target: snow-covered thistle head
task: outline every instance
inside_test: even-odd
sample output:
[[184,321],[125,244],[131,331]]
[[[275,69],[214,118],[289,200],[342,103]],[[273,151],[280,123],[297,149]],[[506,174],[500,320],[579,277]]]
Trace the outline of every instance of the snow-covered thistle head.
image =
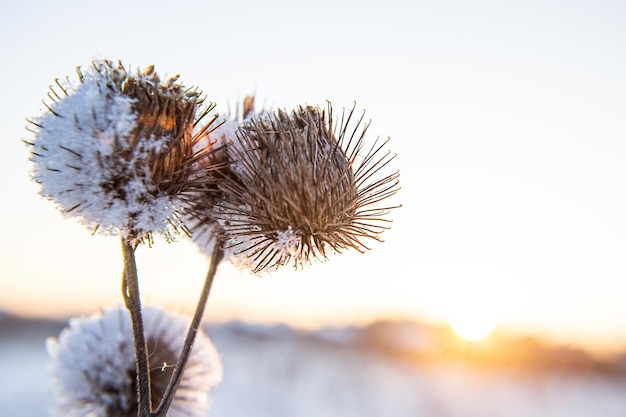
[[33,162],[32,178],[41,185],[41,195],[54,201],[65,215],[76,217],[91,229],[97,229],[102,233],[119,235],[131,242],[149,239],[153,232],[168,235],[171,231],[184,226],[180,220],[182,202],[186,195],[205,188],[204,177],[198,170],[197,161],[210,152],[210,147],[195,146],[207,132],[212,120],[201,131],[194,131],[195,124],[211,110],[212,106],[203,106],[199,91],[176,83],[178,75],[162,82],[152,66],[132,74],[119,63],[104,60],[95,62],[85,70],[78,68],[78,82],[56,80],[48,95],[51,103],[44,103],[49,110],[31,122],[34,139],[30,142]]
[[[47,346],[51,357],[50,370],[53,381],[52,388],[55,399],[53,412],[60,417],[135,417],[137,413],[137,390],[134,348],[131,325],[128,312],[122,306],[107,309],[90,317],[71,319],[69,327],[63,330],[57,339],[49,339]],[[222,380],[222,366],[214,346],[204,332],[199,331],[195,344],[168,415],[172,417],[205,417],[210,405],[209,391]],[[170,313],[155,307],[144,307],[144,324],[149,357],[153,404],[158,405],[164,392],[181,349],[190,319]]]
[[210,216],[219,223],[217,234],[233,257],[233,261],[249,267],[255,272],[293,262],[296,267],[308,263],[315,258],[325,259],[328,252],[340,252],[348,248],[368,249],[362,241],[367,238],[378,239],[389,220],[384,217],[392,207],[380,207],[379,202],[398,192],[398,172],[385,173],[388,164],[395,156],[384,150],[387,141],[365,148],[364,138],[369,124],[363,122],[364,114],[354,122],[354,109],[343,113],[338,121],[333,119],[332,107],[329,103],[326,111],[316,107],[301,107],[289,113],[281,110],[272,113],[255,116],[240,125],[233,143],[229,144],[230,172],[218,185],[221,192],[219,200],[213,204]]

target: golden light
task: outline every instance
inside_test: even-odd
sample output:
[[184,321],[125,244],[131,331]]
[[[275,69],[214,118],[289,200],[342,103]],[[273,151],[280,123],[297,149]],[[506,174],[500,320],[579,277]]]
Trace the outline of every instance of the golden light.
[[457,311],[449,317],[448,321],[450,326],[457,335],[463,339],[470,341],[476,341],[487,337],[493,329],[495,323],[493,318],[483,311],[468,308],[468,309]]

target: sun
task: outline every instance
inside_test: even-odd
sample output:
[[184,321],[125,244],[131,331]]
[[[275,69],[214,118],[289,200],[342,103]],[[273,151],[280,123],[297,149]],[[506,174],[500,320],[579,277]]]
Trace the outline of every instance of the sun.
[[493,329],[495,324],[493,319],[487,312],[476,309],[468,308],[462,310],[458,310],[451,314],[448,320],[449,325],[458,336],[463,339],[469,341],[476,341],[487,337]]

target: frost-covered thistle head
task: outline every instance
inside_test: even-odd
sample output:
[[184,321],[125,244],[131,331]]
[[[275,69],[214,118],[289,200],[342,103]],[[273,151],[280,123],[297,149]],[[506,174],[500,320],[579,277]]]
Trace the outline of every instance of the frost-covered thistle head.
[[76,217],[91,229],[97,229],[102,233],[120,235],[132,243],[150,237],[153,232],[168,236],[171,231],[184,226],[180,220],[181,208],[187,195],[206,188],[206,178],[196,162],[210,152],[210,147],[194,146],[206,135],[212,120],[200,131],[193,129],[199,119],[208,114],[212,107],[203,105],[199,90],[176,83],[178,75],[162,82],[152,66],[135,73],[126,70],[121,63],[101,60],[85,70],[78,68],[78,80],[73,82],[68,79],[61,81],[57,79],[48,96],[51,102],[45,104],[48,110],[41,116],[31,121],[34,138],[31,143],[32,178],[41,185],[41,195],[55,202],[65,215]]
[[328,252],[340,252],[348,248],[368,249],[363,240],[367,238],[377,239],[389,220],[384,217],[391,207],[380,207],[380,202],[398,191],[398,171],[384,172],[390,162],[395,156],[384,150],[387,142],[375,142],[367,147],[364,138],[369,124],[354,115],[354,108],[335,120],[330,102],[326,110],[311,106],[301,107],[289,113],[281,110],[272,113],[255,116],[241,124],[228,148],[230,159],[230,173],[219,183],[220,199],[213,205],[211,215],[220,224],[217,233],[236,263],[244,264],[256,272],[269,268],[275,268],[293,261],[295,267],[308,263],[314,258],[326,258]]
[[[69,327],[63,330],[57,339],[49,339],[47,346],[51,357],[50,370],[53,381],[52,388],[55,399],[53,412],[60,417],[135,417],[137,413],[137,392],[135,359],[131,325],[128,312],[122,306],[106,309],[99,314],[71,320]],[[210,406],[209,391],[222,380],[222,366],[215,348],[206,334],[200,331],[168,415],[172,417],[204,417]],[[145,307],[144,312],[144,324],[151,370],[153,404],[158,405],[166,388],[183,343],[190,319],[170,313],[155,307]]]

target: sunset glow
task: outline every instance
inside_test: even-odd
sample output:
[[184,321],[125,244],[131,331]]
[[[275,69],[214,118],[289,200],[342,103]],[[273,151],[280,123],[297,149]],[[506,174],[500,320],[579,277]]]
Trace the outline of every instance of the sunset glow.
[[494,320],[483,312],[479,311],[466,310],[457,312],[449,318],[449,323],[454,332],[463,339],[470,341],[474,341],[482,339],[489,335],[493,329],[494,325]]

